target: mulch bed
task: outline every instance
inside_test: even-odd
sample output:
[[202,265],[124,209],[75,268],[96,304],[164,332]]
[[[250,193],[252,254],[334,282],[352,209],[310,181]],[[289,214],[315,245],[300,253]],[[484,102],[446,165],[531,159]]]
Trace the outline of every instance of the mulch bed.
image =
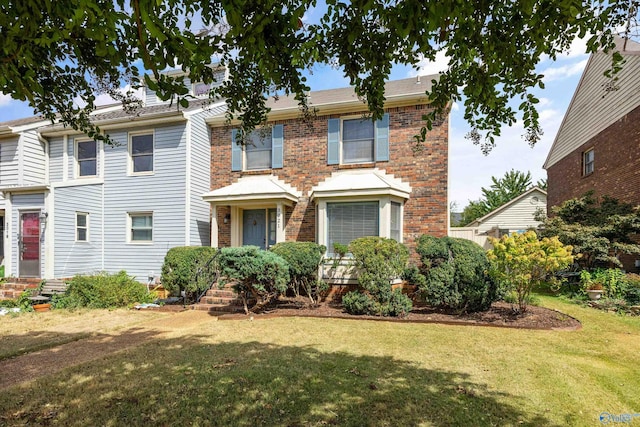
[[[345,312],[339,303],[326,302],[314,307],[309,305],[307,300],[288,298],[282,298],[275,307],[268,311],[252,315],[254,319],[280,317],[310,317],[372,320],[417,323],[434,323],[460,325],[503,327],[525,329],[552,330],[577,330],[582,327],[581,323],[575,318],[557,311],[537,306],[529,306],[524,314],[517,313],[511,304],[503,302],[495,302],[488,311],[475,313],[460,314],[423,306],[416,307],[404,318],[383,317],[363,315],[351,315]],[[243,314],[220,315],[219,319],[236,319],[247,318]]]

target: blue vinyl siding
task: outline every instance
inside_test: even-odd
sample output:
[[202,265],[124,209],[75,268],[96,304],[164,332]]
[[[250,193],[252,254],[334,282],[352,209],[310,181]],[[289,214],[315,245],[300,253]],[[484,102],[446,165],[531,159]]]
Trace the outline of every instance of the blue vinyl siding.
[[192,117],[191,126],[191,167],[189,172],[191,176],[190,204],[190,245],[195,245],[210,246],[210,205],[202,199],[202,195],[210,190],[210,172],[211,168],[210,139],[210,130],[204,121],[205,115],[208,113],[204,112]]
[[16,136],[9,139],[3,140],[0,144],[0,185],[4,186],[11,185],[18,185],[19,181],[19,158],[18,154],[19,138],[20,137]]
[[65,148],[62,137],[56,137],[49,140],[49,178],[51,182],[59,182],[63,180],[63,168],[64,154]]
[[45,181],[45,150],[35,131],[27,131],[22,134],[22,169],[22,184],[43,184]]
[[[105,212],[104,230],[105,234],[105,270],[115,272],[123,269],[141,281],[146,281],[147,275],[151,272],[158,276],[167,250],[175,246],[185,245],[186,168],[186,125],[182,123],[148,130],[154,132],[154,170],[152,175],[127,176],[128,150],[128,131],[112,131],[110,136],[121,144],[115,147],[105,146],[104,206]],[[127,216],[135,212],[153,212],[153,242],[144,244],[128,243]]]
[[[101,252],[102,248],[103,223],[102,200],[102,185],[85,185],[59,188],[55,190],[55,201],[54,216],[55,236],[54,273],[55,277],[70,277],[76,274],[99,271],[103,269]],[[76,212],[88,213],[88,242],[76,242]]]

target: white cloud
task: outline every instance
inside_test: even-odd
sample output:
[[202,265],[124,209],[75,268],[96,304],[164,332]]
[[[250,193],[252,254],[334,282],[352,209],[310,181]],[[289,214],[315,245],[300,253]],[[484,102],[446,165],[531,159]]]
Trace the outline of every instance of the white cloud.
[[449,58],[444,51],[439,51],[436,55],[434,63],[427,58],[423,58],[417,65],[418,69],[412,69],[409,74],[409,77],[414,77],[418,75],[427,75],[436,74],[444,71],[447,69],[449,62]]
[[554,67],[549,67],[542,71],[544,77],[543,79],[545,83],[556,80],[562,79],[576,75],[582,73],[587,63],[588,59],[584,59],[577,62],[571,64]]
[[7,95],[3,93],[0,93],[0,107],[8,105],[11,103],[12,99],[10,95]]
[[[96,106],[100,106],[118,103],[119,101],[114,100],[111,96],[105,93],[103,93],[96,96],[94,103]],[[87,104],[81,98],[77,97],[73,100],[75,104],[80,107],[83,107]],[[143,99],[144,93],[144,89],[140,88],[135,91],[135,97],[139,99]],[[124,95],[131,87],[130,85],[126,85],[118,90]]]

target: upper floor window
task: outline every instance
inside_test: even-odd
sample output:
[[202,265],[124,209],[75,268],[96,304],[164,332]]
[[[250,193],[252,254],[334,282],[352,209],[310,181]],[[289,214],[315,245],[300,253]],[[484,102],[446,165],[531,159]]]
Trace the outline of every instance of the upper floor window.
[[269,169],[272,165],[272,136],[270,128],[264,128],[253,132],[246,142],[245,149],[245,169],[249,170],[262,169]]
[[206,84],[202,82],[198,82],[198,83],[193,84],[193,95],[197,97],[204,97],[208,96],[211,86],[210,84]]
[[153,228],[153,213],[129,213],[129,242],[152,242]]
[[232,171],[251,170],[260,170],[283,167],[284,141],[283,125],[273,125],[273,126],[255,130],[250,137],[245,138],[244,145],[238,143],[238,129],[232,130],[232,150],[231,154],[232,166]]
[[374,162],[374,121],[363,119],[349,119],[342,121],[342,163],[355,163]]
[[591,149],[584,152],[583,153],[583,175],[585,176],[590,174],[594,172],[594,151],[595,150]]
[[76,242],[89,242],[89,213],[76,212]]
[[384,114],[380,120],[374,121],[366,118],[358,117],[335,119],[328,119],[328,143],[327,164],[348,164],[367,163],[389,160],[389,114]]
[[79,141],[76,143],[77,157],[77,175],[81,177],[88,176],[97,176],[97,143],[94,139],[88,141]]
[[152,132],[147,134],[134,134],[130,136],[130,170],[132,174],[153,172],[154,140]]

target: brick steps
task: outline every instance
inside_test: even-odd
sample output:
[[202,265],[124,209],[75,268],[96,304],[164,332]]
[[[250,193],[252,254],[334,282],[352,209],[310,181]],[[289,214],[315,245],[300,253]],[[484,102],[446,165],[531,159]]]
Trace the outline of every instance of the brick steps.
[[13,278],[9,278],[7,282],[3,283],[0,283],[0,299],[15,299],[19,297],[26,289],[33,289],[37,288],[41,280],[42,279],[31,279]]
[[[192,306],[194,310],[208,311],[214,313],[244,313],[244,308],[242,300],[232,288],[231,283],[222,288],[215,287],[208,290],[205,295],[201,299],[199,303]],[[253,302],[249,301],[250,305]]]

